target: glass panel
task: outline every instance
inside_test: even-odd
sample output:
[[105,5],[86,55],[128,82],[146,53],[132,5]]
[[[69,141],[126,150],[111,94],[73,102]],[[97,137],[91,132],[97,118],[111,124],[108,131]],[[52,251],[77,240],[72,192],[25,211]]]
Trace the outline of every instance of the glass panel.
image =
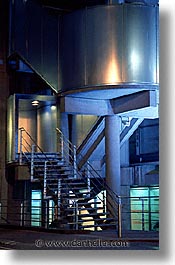
[[159,231],[159,188],[150,188],[150,210],[151,226],[151,230],[158,231]]
[[49,200],[49,224],[51,224],[54,219],[54,201],[53,200]]
[[130,192],[131,200],[131,230],[142,230],[147,231],[151,230],[158,231],[159,229],[159,188],[157,187],[144,187],[140,188],[131,188]]
[[149,189],[147,188],[132,188],[130,192],[131,200],[131,229],[134,230],[149,230],[149,200],[148,202]]
[[31,210],[31,225],[34,226],[40,226],[41,224],[41,191],[37,190],[38,191],[33,190],[32,193]]

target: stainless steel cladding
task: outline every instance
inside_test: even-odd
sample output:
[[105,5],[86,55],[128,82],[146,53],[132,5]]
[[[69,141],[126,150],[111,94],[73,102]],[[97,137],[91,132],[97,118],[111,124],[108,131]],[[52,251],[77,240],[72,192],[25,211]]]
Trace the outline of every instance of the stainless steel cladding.
[[63,17],[61,30],[60,59],[60,86],[63,92],[68,90],[90,88],[101,86],[114,85],[126,86],[126,84],[137,84],[153,85],[158,83],[158,8],[154,6],[124,4],[118,5],[98,6],[76,11]]

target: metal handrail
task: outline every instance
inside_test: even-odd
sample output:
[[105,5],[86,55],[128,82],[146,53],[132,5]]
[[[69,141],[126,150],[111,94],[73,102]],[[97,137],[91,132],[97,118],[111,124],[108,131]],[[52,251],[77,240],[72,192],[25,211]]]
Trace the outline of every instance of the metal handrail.
[[[22,151],[22,147],[23,145],[26,150],[26,151],[30,153],[30,151],[24,146],[22,141],[26,141],[25,142],[31,150],[31,155],[33,152],[33,150],[32,150],[34,146],[37,147],[40,152],[44,156],[46,161],[48,162],[46,163],[52,164],[52,162],[46,154],[33,138],[26,130],[24,127],[20,127],[22,128],[19,128],[19,131],[23,132],[23,130],[26,134],[31,140],[33,144],[34,145],[30,145],[27,141],[23,136],[21,132],[21,134],[20,145],[21,143],[20,151]],[[33,166],[32,161],[30,161],[31,163],[31,180],[33,180],[34,170]],[[27,156],[25,154],[25,152],[21,152],[23,153],[19,155],[21,156],[23,154],[27,159]],[[38,158],[39,156],[36,151],[36,153],[35,153]],[[46,191],[46,187],[43,187],[45,189]],[[45,186],[45,183],[43,183],[44,185]],[[43,180],[44,182],[44,179]]]
[[[4,224],[22,226],[27,227],[38,226],[48,228],[49,224],[54,220],[54,207],[53,205],[47,206],[49,210],[51,210],[50,216],[47,216],[43,221],[42,200],[43,199],[32,199],[33,202],[38,202],[38,201],[42,202],[38,205],[31,205],[31,201],[29,200],[14,199],[14,201],[13,207],[9,207],[8,204],[8,200],[3,198],[0,202],[0,208],[1,212],[0,217],[0,224]],[[154,217],[149,220],[145,219],[145,223],[148,223],[151,219],[151,226],[148,226],[151,232],[152,231],[157,231],[154,227],[159,221],[159,216],[156,217],[152,216]],[[125,215],[120,216],[123,222],[124,221],[126,220],[126,214],[130,214],[133,212],[131,211],[124,211]],[[142,220],[143,221],[140,217],[137,216],[132,218],[132,221],[139,220],[141,225]],[[159,214],[159,211],[154,211],[150,210],[149,214],[153,214],[155,213]],[[157,198],[159,198],[159,196],[145,196],[145,198],[150,199],[150,197]],[[132,197],[128,196],[127,199],[129,199],[128,203],[126,204],[130,205]],[[142,214],[148,213],[147,209],[143,211],[142,210]],[[7,210],[8,208],[8,219],[4,218],[6,217]],[[32,211],[33,210],[41,210],[37,212]],[[14,205],[17,205],[15,209]],[[2,213],[4,213],[4,216],[2,216]],[[128,229],[131,231],[131,227]],[[143,229],[139,231],[143,231],[145,229]],[[138,197],[140,196],[136,197],[134,198],[140,198]],[[76,204],[75,207],[77,207]],[[135,210],[134,213],[136,212]]]
[[[104,179],[93,167],[89,162],[90,161],[87,161],[84,166],[88,164],[88,166],[90,166],[93,172],[95,172],[96,175],[98,175],[98,179],[94,174],[93,176],[96,181],[101,185],[100,180],[99,182],[99,178],[103,181],[103,185],[104,189],[106,189],[108,191],[108,195],[115,201],[112,201],[116,204],[117,208],[118,208],[121,203],[121,196],[117,195],[106,183]],[[68,142],[70,146],[74,146],[64,135],[62,131],[60,129],[56,128],[56,131],[60,133],[61,137],[60,141]],[[100,190],[97,185],[94,182],[93,184],[99,191],[100,192],[101,192],[101,188]],[[114,213],[115,213],[115,209],[116,210],[111,203],[109,201],[107,202],[111,204],[109,205],[114,209]],[[113,199],[116,198],[120,201],[118,203]],[[78,174],[80,174],[80,171],[78,170]],[[77,169],[78,169],[78,165],[77,164]],[[93,178],[90,180],[93,181]],[[107,201],[107,197],[105,196],[106,197],[106,201]],[[65,143],[61,143],[61,145],[63,144]],[[98,197],[97,193],[96,196]],[[99,199],[101,200],[100,197]],[[91,173],[92,175],[92,172]],[[81,176],[82,178],[82,175]],[[117,214],[116,215],[117,217]]]
[[[88,163],[88,165],[92,170],[91,175],[93,171],[97,176],[98,174],[98,178],[95,177],[95,175],[93,175],[96,180],[100,183],[99,181],[99,177],[104,183],[104,188],[107,188],[116,198],[120,198],[120,196],[114,192],[108,184],[106,184],[104,179],[94,168],[90,163],[91,162],[87,161],[84,166],[85,167]],[[71,146],[75,147],[76,146],[72,144],[71,141],[66,138],[60,129],[56,128],[57,131],[63,136],[64,142],[64,143],[68,142],[70,145]],[[77,154],[83,158],[84,157],[80,154],[82,153]],[[70,148],[71,152],[73,148]],[[77,168],[79,168],[78,166],[77,164]],[[77,147],[76,149],[78,150]]]
[[[59,128],[56,128],[56,130],[59,134],[60,132],[61,137],[60,140],[64,142],[61,142],[61,146],[65,145],[64,144],[68,143],[67,146],[72,153],[72,150],[76,150],[77,150],[76,146],[72,144],[70,140],[67,139]],[[82,176],[82,172],[78,170],[76,171],[78,176],[83,180],[85,179]],[[72,159],[72,162],[74,162],[74,168],[76,163],[76,169],[78,169],[78,165],[77,165],[75,157],[73,157],[70,155]],[[97,195],[99,194],[94,194],[94,196],[95,196],[102,202],[103,202],[101,198]],[[94,184],[95,188],[98,188],[98,186]],[[98,189],[100,194],[101,190],[101,189]],[[76,151],[74,151],[73,154],[74,156]],[[102,177],[103,181],[105,180]],[[90,165],[89,162],[88,165]],[[96,170],[94,169],[93,169],[94,171]]]
[[[38,149],[39,151],[40,149],[40,152],[46,156],[42,149],[41,148],[33,138],[25,129],[26,128],[23,127],[19,128],[19,131],[24,131],[32,141],[34,144]],[[27,144],[30,146],[28,143]],[[23,139],[24,139],[24,138],[23,137]]]
[[[62,156],[65,162],[66,160],[65,155],[67,155],[69,158],[67,162],[72,166],[72,162],[73,162],[74,174],[75,177],[80,177],[82,181],[86,179],[82,177],[83,172],[81,172],[78,168],[76,161],[76,146],[71,143],[63,134],[60,129],[56,128],[56,130],[60,135],[61,144],[62,150]],[[22,150],[24,136],[23,138],[23,130],[26,134],[31,140],[33,144],[32,146],[35,146],[43,155],[44,156],[47,163],[52,163],[49,158],[28,132],[22,127],[18,129],[21,131],[20,146],[20,155],[21,157],[23,153]],[[91,173],[92,175],[92,170],[94,174],[98,175],[98,179],[95,175],[94,179],[101,185],[99,178],[103,181],[102,184],[104,188],[104,189],[108,190],[109,196],[111,196],[114,200],[114,197],[119,198],[119,196],[115,194],[112,190],[105,182],[105,181],[100,175],[92,166],[88,161],[87,165],[92,169]],[[101,189],[94,183],[93,183],[94,187],[101,193]],[[92,192],[99,200],[103,202],[101,198],[92,190]],[[44,189],[46,192],[46,184],[48,189],[50,189],[46,182],[45,184],[44,182]],[[119,202],[118,204],[115,200],[114,201],[116,205],[118,209],[119,206]],[[114,207],[111,204],[111,208],[113,208],[115,214],[116,207]],[[31,177],[33,180],[33,176],[32,172],[33,172],[31,169]],[[26,140],[25,141],[29,147],[31,147]],[[107,196],[106,200],[109,204]],[[93,178],[90,180],[93,182]],[[65,154],[66,150],[67,154]],[[47,172],[45,172],[46,176]],[[66,148],[63,147],[66,146]],[[69,160],[70,158],[71,162]],[[45,170],[47,170],[46,167]]]

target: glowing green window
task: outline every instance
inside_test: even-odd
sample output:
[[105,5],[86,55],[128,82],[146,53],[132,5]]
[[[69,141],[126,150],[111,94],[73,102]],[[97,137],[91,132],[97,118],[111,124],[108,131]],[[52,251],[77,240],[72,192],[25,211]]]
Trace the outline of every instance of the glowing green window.
[[42,198],[41,191],[39,190],[33,190],[32,192],[31,209],[31,225],[34,226],[41,226],[41,198]]
[[139,187],[135,188],[131,188],[130,192],[131,202],[130,200],[131,214],[131,229],[134,230],[142,230],[146,231],[155,230],[159,230],[159,188],[157,187]]

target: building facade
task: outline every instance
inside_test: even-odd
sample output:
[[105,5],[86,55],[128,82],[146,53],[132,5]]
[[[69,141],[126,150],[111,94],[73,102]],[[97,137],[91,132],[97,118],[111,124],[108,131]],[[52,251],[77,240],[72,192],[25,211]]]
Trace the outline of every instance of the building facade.
[[1,223],[22,226],[38,226],[47,228],[70,229],[77,230],[82,229],[101,230],[105,229],[130,230],[158,231],[159,224],[159,133],[158,100],[159,82],[158,71],[159,50],[158,1],[77,1],[73,5],[71,1],[25,0],[1,1],[0,46],[0,79],[2,120],[0,129],[1,141],[0,181]]

